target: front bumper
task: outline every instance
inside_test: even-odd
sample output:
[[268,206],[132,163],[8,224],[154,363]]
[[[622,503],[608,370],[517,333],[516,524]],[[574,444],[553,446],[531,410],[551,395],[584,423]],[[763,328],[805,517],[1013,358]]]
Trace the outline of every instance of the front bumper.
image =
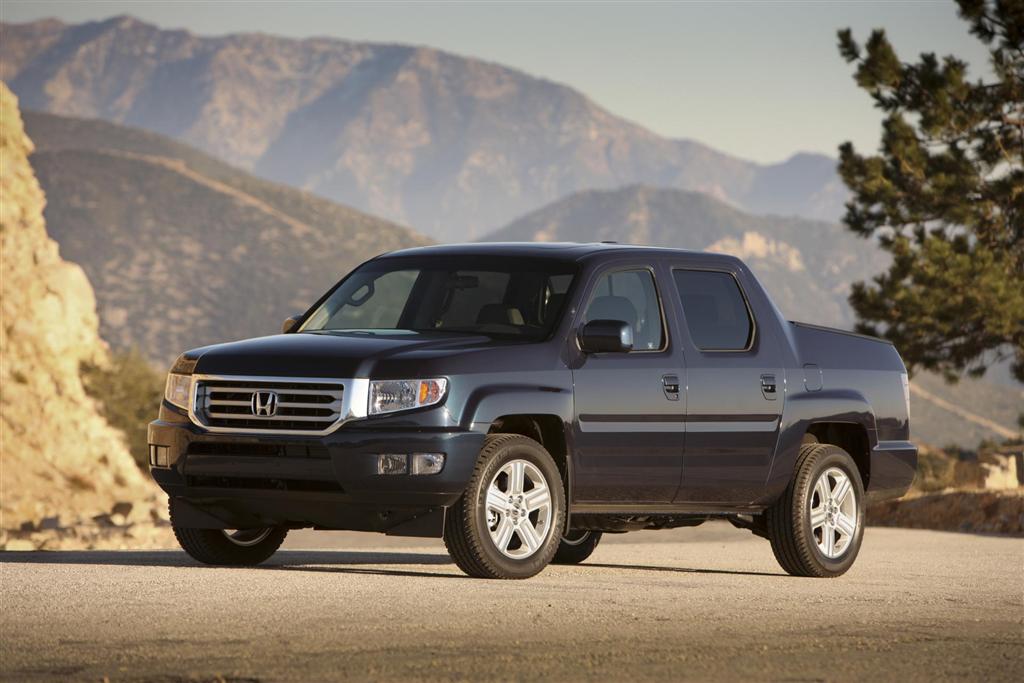
[[[231,434],[214,434],[165,412],[161,419],[150,423],[148,433],[150,448],[164,448],[161,459],[167,466],[151,466],[152,477],[171,498],[178,520],[187,519],[187,526],[215,528],[246,528],[269,525],[402,532],[400,528],[454,504],[466,488],[485,436],[476,432],[411,429],[385,430],[347,427],[322,437]],[[442,471],[434,475],[378,475],[377,466],[379,453],[444,453],[446,457]]]

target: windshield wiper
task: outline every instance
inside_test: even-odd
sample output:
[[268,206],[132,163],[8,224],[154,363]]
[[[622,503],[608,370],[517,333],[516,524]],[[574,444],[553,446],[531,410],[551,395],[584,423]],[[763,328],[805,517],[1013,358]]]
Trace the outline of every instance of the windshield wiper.
[[350,330],[340,329],[322,329],[318,330],[309,330],[303,331],[303,333],[320,334],[326,334],[334,336],[345,334],[368,336],[377,336],[377,333],[373,331],[362,329],[354,329]]

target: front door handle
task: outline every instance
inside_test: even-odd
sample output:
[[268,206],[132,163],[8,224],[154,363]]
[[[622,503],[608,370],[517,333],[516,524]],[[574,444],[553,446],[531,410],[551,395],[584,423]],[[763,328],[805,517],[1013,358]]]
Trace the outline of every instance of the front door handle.
[[774,374],[763,374],[760,378],[760,385],[762,393],[765,399],[770,400],[775,400],[776,388],[776,379]]
[[662,382],[663,390],[667,399],[673,401],[679,400],[680,392],[680,384],[678,376],[674,375],[666,375],[662,377]]

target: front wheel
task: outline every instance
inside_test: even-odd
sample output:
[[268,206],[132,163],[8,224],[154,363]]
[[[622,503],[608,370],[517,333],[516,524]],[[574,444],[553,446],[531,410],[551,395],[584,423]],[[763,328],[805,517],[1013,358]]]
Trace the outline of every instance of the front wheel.
[[780,566],[791,575],[828,578],[842,575],[852,566],[860,549],[864,525],[864,490],[859,471],[849,454],[840,447],[829,444],[806,444],[801,449],[793,477],[783,496],[766,512],[767,529],[773,552]]
[[533,439],[518,434],[493,434],[487,436],[473,474],[463,495],[446,516],[444,541],[454,562],[468,575],[479,578],[522,579],[536,575],[549,563],[558,548],[561,530],[564,526],[565,498],[559,470],[548,452]]

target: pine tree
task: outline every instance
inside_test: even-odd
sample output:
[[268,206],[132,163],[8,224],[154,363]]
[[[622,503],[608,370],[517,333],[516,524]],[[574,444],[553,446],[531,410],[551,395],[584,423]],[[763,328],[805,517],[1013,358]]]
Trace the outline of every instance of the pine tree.
[[901,62],[882,29],[873,32],[862,49],[847,29],[839,32],[839,51],[846,61],[856,65],[855,80],[885,115],[878,154],[861,156],[848,141],[840,147],[840,173],[853,195],[843,220],[848,228],[865,237],[873,237],[893,258],[888,271],[853,287],[850,301],[859,319],[858,330],[893,340],[909,367],[940,371],[952,382],[965,372],[980,377],[991,363],[1013,357],[1013,374],[1024,382],[1024,8],[1024,0],[957,0],[960,15],[991,54],[991,80],[969,81],[967,64],[954,56],[921,55],[917,63]]

